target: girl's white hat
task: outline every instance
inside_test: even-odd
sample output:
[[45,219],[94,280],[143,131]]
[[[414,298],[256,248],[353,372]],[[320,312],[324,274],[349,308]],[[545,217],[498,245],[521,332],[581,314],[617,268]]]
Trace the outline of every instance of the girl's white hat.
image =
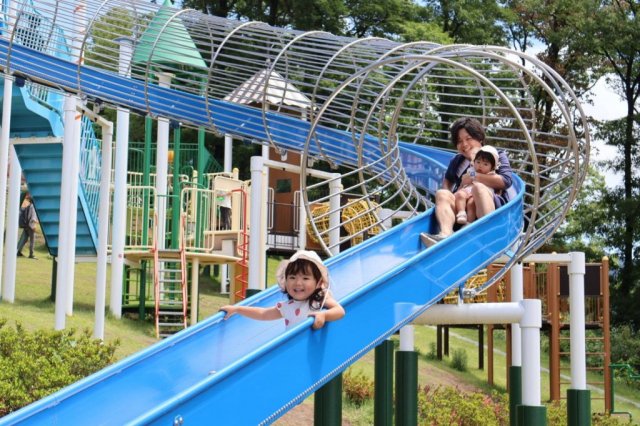
[[322,287],[326,289],[329,285],[328,270],[316,252],[307,250],[300,250],[293,255],[288,259],[282,261],[278,267],[276,274],[276,278],[279,285],[282,290],[285,291],[286,275],[286,270],[289,263],[302,259],[308,260],[316,265],[320,271],[322,276]]

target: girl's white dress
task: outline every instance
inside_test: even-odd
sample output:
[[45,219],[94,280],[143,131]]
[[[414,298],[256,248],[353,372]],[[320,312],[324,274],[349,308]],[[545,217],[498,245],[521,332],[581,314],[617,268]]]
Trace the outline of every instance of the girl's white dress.
[[307,318],[309,313],[317,311],[311,308],[308,300],[302,301],[297,301],[292,299],[287,301],[279,302],[276,304],[276,308],[278,309],[285,321],[286,328],[290,328],[303,321]]

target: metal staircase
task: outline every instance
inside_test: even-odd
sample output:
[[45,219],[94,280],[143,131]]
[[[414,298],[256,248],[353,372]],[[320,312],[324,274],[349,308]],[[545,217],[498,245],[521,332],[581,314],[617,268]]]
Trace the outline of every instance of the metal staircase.
[[[25,178],[32,196],[38,217],[50,255],[57,256],[59,235],[61,182],[62,174],[62,143],[24,143],[15,145],[15,149],[22,167]],[[80,188],[78,192],[76,235],[76,256],[92,256],[96,255],[95,242],[97,236],[94,224],[86,218],[90,216],[85,212],[87,205],[84,193]]]
[[[154,263],[155,322],[157,338],[169,336],[187,327],[187,311],[188,301],[186,280],[187,274],[187,266],[184,238],[182,236],[179,249],[161,249],[156,247],[153,249]],[[159,241],[156,237],[154,241]],[[184,236],[184,232],[180,233]]]
[[[26,181],[33,200],[47,246],[50,254],[57,257],[59,237],[61,181],[62,175],[62,152],[63,118],[61,113],[64,95],[60,93],[24,80],[17,79],[12,92],[12,109],[10,134]],[[97,191],[99,187],[100,162],[99,142],[95,138],[92,125],[86,118],[82,124],[82,154],[80,178],[80,186],[78,190],[76,248],[76,256],[95,256],[97,236]],[[33,2],[29,2],[16,18],[15,43],[62,58],[69,59],[69,48],[63,32],[52,20],[40,14],[33,6]],[[0,105],[7,100],[0,97]],[[0,80],[0,87],[4,84],[4,80]]]

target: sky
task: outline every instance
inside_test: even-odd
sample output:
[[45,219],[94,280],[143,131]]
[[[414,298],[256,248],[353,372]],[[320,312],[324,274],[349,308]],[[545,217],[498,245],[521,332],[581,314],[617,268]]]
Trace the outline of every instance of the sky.
[[[604,78],[601,78],[592,90],[594,100],[593,105],[582,104],[583,108],[586,114],[600,120],[609,120],[621,118],[626,115],[626,105],[622,99],[605,83]],[[616,155],[616,151],[614,147],[608,146],[601,141],[596,141],[592,139],[591,154],[592,161],[596,161],[610,159]],[[605,173],[601,171],[605,176],[605,181],[609,187],[621,184],[622,180],[622,174],[609,171]]]

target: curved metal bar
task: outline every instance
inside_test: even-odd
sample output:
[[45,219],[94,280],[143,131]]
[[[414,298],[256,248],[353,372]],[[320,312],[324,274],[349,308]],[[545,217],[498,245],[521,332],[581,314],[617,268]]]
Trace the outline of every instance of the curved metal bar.
[[[209,118],[211,125],[215,128],[212,117],[208,93],[209,93],[209,84],[211,83],[213,71],[215,65],[218,57],[223,48],[232,37],[246,27],[264,25],[264,23],[256,21],[247,21],[233,28],[220,43],[211,58],[207,78],[207,86],[205,92],[205,102],[207,115]],[[210,30],[208,22],[206,27]]]
[[[288,49],[295,45],[298,41],[310,36],[313,36],[319,34],[331,35],[324,31],[310,31],[299,34],[287,43],[279,52],[271,63],[265,75],[265,83],[262,95],[262,118],[269,144],[282,154],[282,149],[273,141],[270,130],[269,121],[267,117],[268,106],[267,99],[267,93],[269,89],[271,76],[279,60],[284,57],[286,62],[287,58],[285,55]],[[286,84],[282,91],[282,98],[284,101],[287,89]],[[327,160],[330,161],[330,157],[323,154],[319,145],[320,154]],[[310,110],[314,107],[310,102],[309,108]],[[286,75],[282,77],[287,81]],[[288,69],[288,65],[285,65],[285,69]]]

